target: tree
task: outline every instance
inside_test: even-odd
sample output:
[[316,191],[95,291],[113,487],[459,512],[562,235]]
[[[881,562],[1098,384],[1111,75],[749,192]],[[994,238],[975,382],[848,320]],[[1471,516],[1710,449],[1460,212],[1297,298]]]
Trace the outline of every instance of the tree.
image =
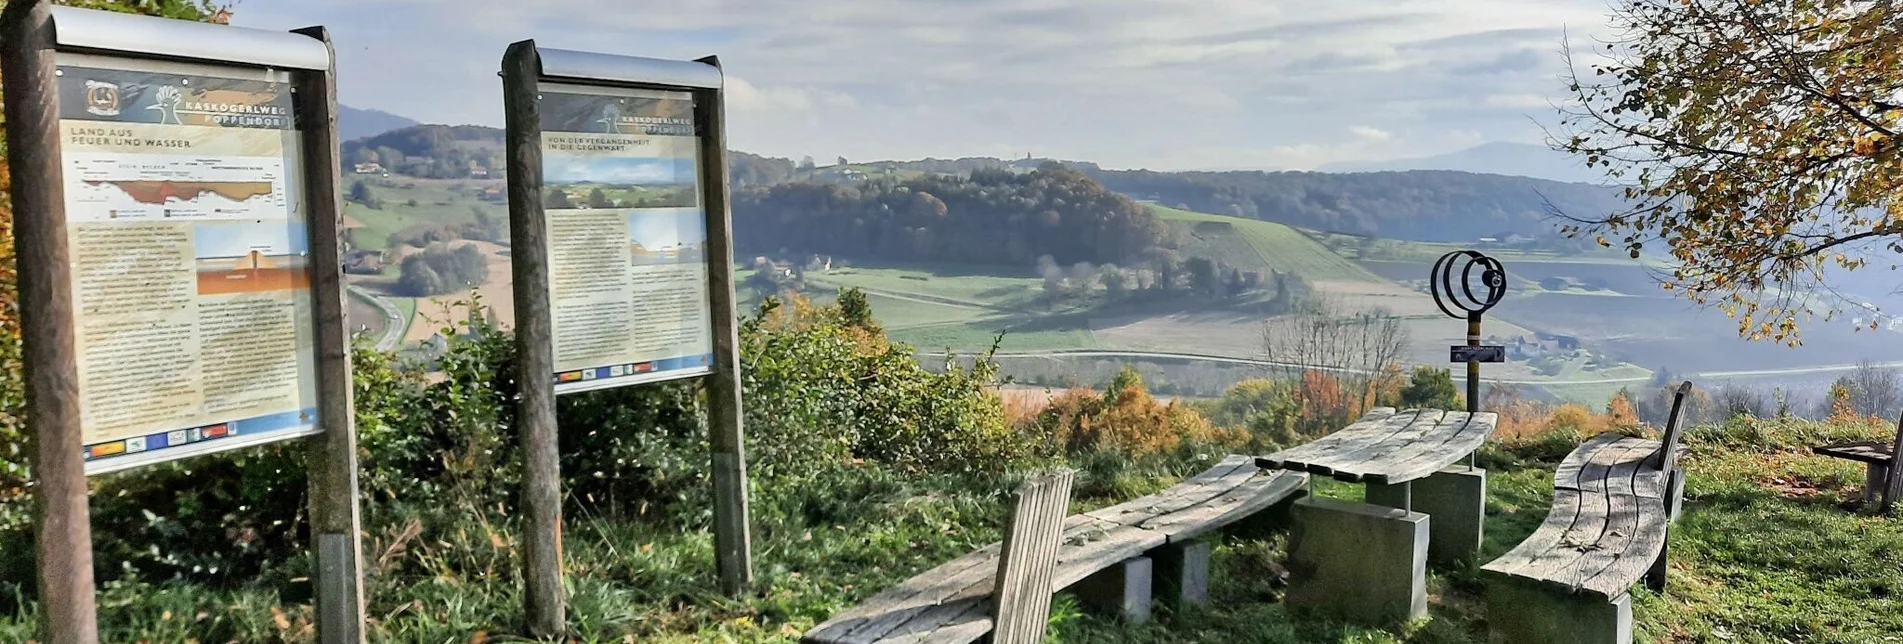
[[1896,370],[1881,367],[1870,361],[1866,360],[1858,363],[1855,369],[1843,378],[1848,386],[1853,408],[1860,414],[1892,419],[1899,411],[1899,406],[1903,406],[1903,384]]
[[807,155],[802,157],[798,167],[800,171],[810,174],[815,168],[816,166],[815,162],[811,156]]
[[591,190],[587,198],[588,206],[591,208],[602,209],[615,207],[615,204],[606,194],[602,188],[597,187]]
[[370,186],[364,180],[357,180],[352,183],[349,200],[374,209],[380,209],[382,205],[380,200],[376,197]]
[[843,156],[839,156],[837,159],[837,166],[843,169],[844,167],[849,165],[847,158]]
[[1806,294],[1824,285],[1826,271],[1863,269],[1877,252],[1903,253],[1903,60],[1903,3],[1856,0],[1617,0],[1612,9],[1618,31],[1589,75],[1573,74],[1554,147],[1581,156],[1589,167],[1603,167],[1631,205],[1607,214],[1568,214],[1567,234],[1622,247],[1636,258],[1649,240],[1661,241],[1678,264],[1665,284],[1696,303],[1716,303],[1738,318],[1742,337],[1799,343],[1799,319],[1842,312],[1839,300],[1815,301]]
[[[1390,388],[1386,379],[1401,375],[1394,367],[1402,361],[1409,343],[1409,334],[1400,319],[1383,309],[1350,310],[1327,298],[1312,298],[1304,301],[1294,313],[1276,316],[1264,323],[1262,334],[1263,357],[1284,377],[1301,380],[1305,386],[1296,392],[1302,405],[1317,405],[1315,419],[1335,430],[1347,424],[1378,392]],[[1312,394],[1338,388],[1344,395],[1315,398]]]
[[842,324],[848,327],[863,329],[877,333],[883,333],[882,327],[874,320],[872,308],[865,293],[860,288],[848,288],[840,290],[837,304]]
[[1112,264],[1105,264],[1100,267],[1099,281],[1105,289],[1107,296],[1111,299],[1119,299],[1126,293],[1129,287],[1129,280],[1124,271]]
[[1183,267],[1188,276],[1191,291],[1200,295],[1215,296],[1221,292],[1220,269],[1214,261],[1203,257],[1193,257],[1183,262]]
[[1401,390],[1401,401],[1403,406],[1410,408],[1455,410],[1463,408],[1449,370],[1430,366],[1419,366],[1413,370],[1407,386]]

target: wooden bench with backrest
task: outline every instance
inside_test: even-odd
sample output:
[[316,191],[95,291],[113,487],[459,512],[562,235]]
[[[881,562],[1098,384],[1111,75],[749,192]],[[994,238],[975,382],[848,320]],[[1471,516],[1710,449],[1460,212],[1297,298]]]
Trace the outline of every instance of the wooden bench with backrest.
[[1630,588],[1643,578],[1654,591],[1664,590],[1668,533],[1682,506],[1684,471],[1676,464],[1682,452],[1680,413],[1692,383],[1686,382],[1677,389],[1662,439],[1653,440],[1608,433],[1591,438],[1570,454],[1556,470],[1554,502],[1544,523],[1515,548],[1481,568],[1488,574],[1488,619],[1493,642],[1630,643],[1631,637]]
[[[932,568],[839,613],[808,631],[801,641],[816,644],[966,643],[992,634],[992,642],[1032,642],[1038,639],[1007,639],[1003,625],[1035,624],[1039,638],[1047,621],[1050,595],[1059,589],[1094,585],[1113,576],[1118,583],[1109,592],[1141,605],[1138,617],[1147,613],[1153,556],[1161,563],[1154,571],[1167,587],[1191,602],[1201,590],[1182,580],[1207,578],[1197,567],[1207,565],[1207,545],[1198,540],[1209,533],[1255,515],[1302,494],[1307,477],[1298,473],[1260,472],[1249,457],[1230,455],[1213,467],[1159,493],[1090,512],[1068,516],[1058,509],[1061,533],[1053,555],[1035,555],[1018,538],[1022,515],[1050,516],[1027,508],[1027,496],[1021,492],[1004,540]],[[1050,562],[1049,575],[1021,579],[1004,570],[1014,559]],[[1042,603],[1023,601],[1037,595]]]
[[1866,480],[1862,495],[1863,505],[1874,505],[1877,513],[1887,513],[1903,495],[1903,468],[1898,465],[1898,455],[1903,453],[1903,418],[1899,418],[1896,435],[1887,444],[1880,441],[1861,441],[1835,444],[1813,448],[1814,454],[1866,463]]

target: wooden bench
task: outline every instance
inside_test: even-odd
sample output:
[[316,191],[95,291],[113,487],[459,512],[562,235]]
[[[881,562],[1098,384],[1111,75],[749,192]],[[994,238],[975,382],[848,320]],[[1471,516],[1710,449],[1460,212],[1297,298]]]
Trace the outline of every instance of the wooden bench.
[[1468,458],[1491,436],[1497,423],[1497,414],[1377,408],[1347,427],[1319,440],[1256,459],[1264,468],[1285,468],[1367,485],[1367,505],[1310,497],[1294,506],[1289,569],[1292,576],[1288,604],[1364,622],[1404,622],[1426,615],[1426,563],[1429,559],[1451,563],[1471,561],[1481,548],[1485,507],[1485,472],[1470,465],[1452,467]]
[[1488,575],[1488,619],[1494,642],[1627,643],[1631,641],[1630,587],[1643,578],[1653,590],[1664,590],[1668,530],[1679,514],[1684,484],[1683,470],[1676,465],[1681,453],[1679,415],[1691,385],[1687,382],[1678,387],[1662,441],[1607,433],[1594,437],[1572,452],[1555,471],[1555,499],[1544,523],[1510,552],[1482,567]]
[[1903,494],[1903,467],[1897,466],[1897,455],[1903,452],[1903,418],[1899,418],[1896,436],[1887,444],[1877,441],[1862,441],[1836,444],[1812,448],[1815,454],[1865,463],[1867,467],[1865,485],[1862,495],[1862,503],[1867,506],[1874,504],[1877,514],[1887,513]]
[[[1139,605],[1147,612],[1152,573],[1166,590],[1194,602],[1199,578],[1206,578],[1207,546],[1198,538],[1302,494],[1307,475],[1284,472],[1261,473],[1250,457],[1231,455],[1213,467],[1159,493],[1101,509],[1064,518],[1049,581],[1022,590],[1044,596],[1044,613],[1029,605],[1020,610],[1026,622],[1046,623],[1050,593],[1075,586],[1113,586],[1102,591]],[[991,632],[1005,603],[993,598],[1007,596],[1004,586],[1011,577],[998,575],[1001,563],[1007,564],[1019,546],[1008,531],[1005,542],[990,545],[929,570],[841,612],[805,633],[802,641],[814,644],[964,643],[977,640]],[[1026,511],[1021,500],[1011,522]],[[993,642],[1032,640],[1006,640],[1001,633],[993,635]]]

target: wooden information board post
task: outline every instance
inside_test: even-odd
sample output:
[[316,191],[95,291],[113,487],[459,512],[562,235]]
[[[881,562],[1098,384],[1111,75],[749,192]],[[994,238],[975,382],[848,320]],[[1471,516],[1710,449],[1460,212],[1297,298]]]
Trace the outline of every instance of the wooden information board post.
[[518,418],[525,457],[525,606],[532,634],[547,637],[565,630],[561,564],[561,492],[554,397],[560,394],[705,376],[715,504],[716,557],[723,590],[735,595],[752,583],[744,458],[721,71],[716,58],[674,61],[540,48],[531,40],[511,44],[502,61],[520,396]]
[[0,52],[19,277],[31,466],[36,485],[37,571],[43,641],[57,644],[98,642],[86,476],[289,439],[308,441],[318,641],[361,642],[363,603],[352,396],[340,256],[341,224],[332,47],[323,27],[285,33],[61,7],[39,0],[13,0],[0,15]]

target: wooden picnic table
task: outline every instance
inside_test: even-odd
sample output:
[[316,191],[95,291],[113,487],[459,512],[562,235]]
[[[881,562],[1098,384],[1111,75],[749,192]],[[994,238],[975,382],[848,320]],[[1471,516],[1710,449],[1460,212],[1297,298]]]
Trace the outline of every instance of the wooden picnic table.
[[1473,454],[1493,433],[1498,417],[1492,412],[1476,413],[1430,410],[1409,410],[1397,412],[1394,408],[1376,408],[1356,422],[1319,440],[1257,458],[1258,465],[1267,469],[1288,469],[1329,476],[1345,481],[1389,485],[1404,483],[1427,477]]
[[1878,513],[1886,513],[1903,495],[1903,468],[1897,465],[1899,452],[1903,452],[1903,419],[1899,419],[1897,432],[1893,440],[1887,443],[1879,441],[1858,441],[1815,447],[1812,451],[1818,455],[1861,462],[1866,465],[1866,483],[1863,492],[1863,503],[1867,505],[1874,504]]

